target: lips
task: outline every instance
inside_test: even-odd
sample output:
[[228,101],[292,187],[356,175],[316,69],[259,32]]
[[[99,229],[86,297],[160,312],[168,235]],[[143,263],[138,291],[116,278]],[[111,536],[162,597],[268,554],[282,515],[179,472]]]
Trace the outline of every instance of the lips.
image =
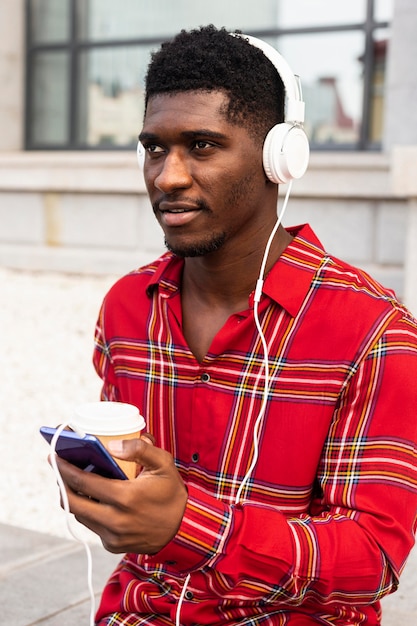
[[179,201],[173,201],[163,200],[158,204],[158,208],[161,212],[180,213],[190,211],[195,211],[199,209],[199,206],[189,202]]
[[180,202],[174,202],[162,201],[158,206],[158,210],[161,223],[166,226],[173,227],[183,226],[190,223],[192,221],[197,217],[201,210],[198,206]]

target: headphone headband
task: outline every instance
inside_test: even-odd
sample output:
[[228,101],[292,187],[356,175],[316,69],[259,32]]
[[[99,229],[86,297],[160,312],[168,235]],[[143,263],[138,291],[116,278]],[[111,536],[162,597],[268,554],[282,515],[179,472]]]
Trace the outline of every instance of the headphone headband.
[[300,82],[293,73],[288,63],[280,53],[268,43],[253,36],[236,33],[229,33],[233,36],[242,38],[246,40],[255,47],[259,48],[274,66],[278,73],[284,85],[286,98],[285,109],[285,122],[303,124],[305,117],[305,104],[302,98]]
[[283,83],[285,91],[285,103],[284,122],[276,124],[268,133],[265,139],[263,149],[263,167],[268,179],[277,184],[287,184],[290,180],[301,178],[304,174],[307,168],[309,160],[309,142],[303,128],[305,109],[305,105],[302,99],[300,80],[293,73],[287,62],[277,50],[264,41],[252,36],[238,33],[229,33],[233,36],[243,38],[251,45],[261,50],[275,68]]

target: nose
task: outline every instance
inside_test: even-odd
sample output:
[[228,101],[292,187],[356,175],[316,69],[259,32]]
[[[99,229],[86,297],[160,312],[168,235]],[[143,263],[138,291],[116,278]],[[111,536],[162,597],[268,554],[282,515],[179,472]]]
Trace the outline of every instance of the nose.
[[170,193],[177,189],[189,188],[192,184],[192,178],[187,161],[186,156],[180,152],[175,150],[170,150],[156,167],[160,168],[154,179],[154,186],[160,191],[164,193]]

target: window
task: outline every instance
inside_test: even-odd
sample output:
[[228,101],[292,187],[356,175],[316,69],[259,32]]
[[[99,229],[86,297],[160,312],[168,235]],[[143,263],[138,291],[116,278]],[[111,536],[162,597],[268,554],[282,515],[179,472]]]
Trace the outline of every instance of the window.
[[194,0],[116,0],[26,0],[27,26],[26,140],[27,149],[128,149],[135,145],[143,115],[143,80],[150,53],[161,42],[181,29],[211,23],[255,35],[270,42],[284,55],[295,73],[300,75],[306,104],[306,127],[313,149],[370,149],[379,147],[382,133],[385,65],[394,0],[352,0],[348,3],[336,3],[332,0],[239,0]]

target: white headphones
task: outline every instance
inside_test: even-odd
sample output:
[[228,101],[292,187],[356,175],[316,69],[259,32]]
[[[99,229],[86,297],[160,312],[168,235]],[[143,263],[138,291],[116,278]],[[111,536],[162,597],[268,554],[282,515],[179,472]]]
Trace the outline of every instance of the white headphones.
[[291,180],[301,178],[307,170],[309,159],[309,143],[303,127],[305,111],[305,105],[302,99],[300,84],[285,59],[271,46],[265,42],[255,37],[242,34],[231,33],[231,35],[244,38],[252,45],[260,49],[275,67],[285,87],[285,117],[284,122],[276,125],[269,131],[265,139],[263,149],[263,165],[266,175],[272,182],[285,184]]
[[[285,90],[285,122],[276,125],[269,131],[265,139],[263,149],[263,167],[268,179],[277,184],[287,184],[290,180],[301,178],[307,170],[309,159],[309,142],[303,127],[305,110],[305,106],[301,93],[301,87],[288,64],[279,52],[267,43],[252,36],[230,32],[232,36],[244,38],[252,45],[260,49],[274,66],[283,82]],[[143,168],[145,152],[142,144],[138,141],[137,150],[138,165]]]

